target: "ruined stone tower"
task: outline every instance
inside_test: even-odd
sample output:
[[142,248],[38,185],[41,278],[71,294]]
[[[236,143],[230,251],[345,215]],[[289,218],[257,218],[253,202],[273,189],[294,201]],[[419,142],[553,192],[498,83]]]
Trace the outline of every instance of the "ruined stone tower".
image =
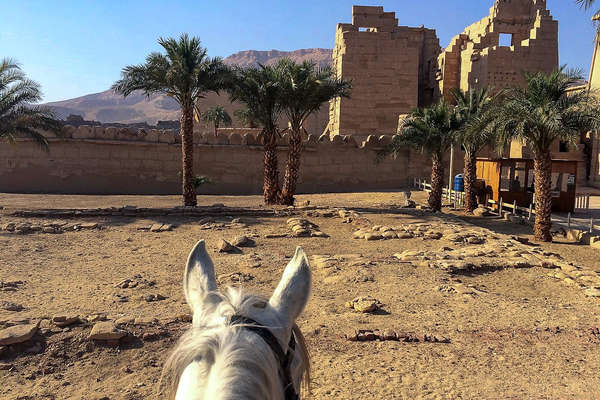
[[434,30],[423,28],[415,28],[400,26],[394,12],[384,12],[383,7],[354,6],[352,11],[353,17],[352,24],[338,24],[333,55],[333,65],[339,77],[352,80],[353,84],[351,99],[336,99],[330,103],[330,119],[326,132],[333,136],[342,134],[355,136],[360,139],[372,134],[393,134],[397,131],[398,115],[408,113],[418,106],[428,105],[435,97],[438,87],[435,81],[436,64],[440,49],[439,41]]
[[333,55],[333,65],[338,77],[354,81],[351,99],[335,99],[330,104],[329,122],[325,132],[331,135],[353,135],[359,141],[370,135],[387,135],[396,133],[400,115],[409,113],[415,108],[429,105],[443,96],[451,101],[451,89],[458,88],[466,91],[472,88],[489,87],[498,89],[524,85],[524,72],[550,72],[558,67],[558,23],[551,15],[546,6],[546,0],[495,0],[488,16],[466,28],[464,32],[454,37],[446,49],[441,50],[435,30],[399,26],[394,12],[384,12],[383,7],[353,6],[353,24],[338,24]]
[[440,91],[446,99],[451,100],[451,89],[456,88],[466,91],[472,88],[489,87],[497,89],[524,85],[524,72],[550,72],[558,67],[558,22],[554,20],[546,6],[546,0],[496,0],[488,16],[466,28],[464,32],[454,37],[440,56],[438,62],[440,68],[437,75]]

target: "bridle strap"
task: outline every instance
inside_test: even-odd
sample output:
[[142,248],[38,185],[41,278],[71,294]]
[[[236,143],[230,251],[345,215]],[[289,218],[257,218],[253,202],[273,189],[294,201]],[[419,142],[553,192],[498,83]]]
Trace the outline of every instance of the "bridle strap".
[[241,327],[255,333],[260,336],[271,349],[275,356],[279,364],[280,375],[284,389],[285,400],[300,400],[299,396],[296,392],[292,381],[291,372],[291,366],[294,356],[296,343],[294,333],[291,334],[288,351],[284,352],[279,342],[271,331],[254,320],[240,315],[233,315],[230,319],[229,324],[233,326],[236,325],[241,325]]

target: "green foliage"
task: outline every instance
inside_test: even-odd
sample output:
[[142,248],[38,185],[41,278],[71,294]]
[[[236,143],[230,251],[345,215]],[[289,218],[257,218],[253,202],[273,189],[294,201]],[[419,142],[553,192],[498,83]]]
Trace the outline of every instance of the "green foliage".
[[202,119],[204,122],[213,124],[215,128],[215,133],[219,126],[232,126],[232,119],[224,108],[219,105],[215,106],[210,108],[204,112],[200,114]]
[[[590,9],[591,8],[595,5],[597,4],[596,0],[575,0],[578,5],[582,8],[586,10]],[[599,9],[595,11],[593,19],[594,23],[596,26],[597,30],[597,34],[600,33],[600,26],[598,23],[600,19],[600,9]]]
[[48,131],[61,135],[61,124],[50,109],[46,107],[33,105],[41,100],[42,96],[39,84],[27,78],[17,63],[10,59],[1,59],[0,64],[0,139],[6,139],[12,142],[19,136],[25,136],[35,139],[46,151],[48,147],[48,141],[39,131]]
[[440,158],[450,147],[455,142],[459,125],[458,115],[455,109],[442,100],[438,103],[426,108],[415,110],[405,119],[401,123],[398,134],[394,136],[391,144],[381,154],[381,156],[390,155],[395,158],[400,155],[405,151],[407,147],[412,147],[432,156]]
[[457,142],[462,145],[466,152],[474,154],[481,150],[486,144],[490,144],[493,139],[493,132],[490,132],[483,127],[481,122],[485,117],[486,112],[490,109],[495,106],[502,92],[494,96],[490,94],[490,90],[486,87],[481,89],[473,89],[467,92],[455,89],[452,93],[456,103],[456,115],[459,128],[457,132]]
[[257,122],[254,118],[250,110],[246,108],[242,108],[235,111],[234,112],[234,116],[244,127],[255,128],[259,125],[258,124]]
[[194,37],[190,38],[187,34],[182,34],[178,40],[171,38],[159,38],[158,42],[163,48],[166,54],[155,52],[148,55],[144,64],[128,66],[123,69],[121,79],[114,83],[112,87],[115,92],[127,96],[138,89],[148,96],[159,93],[173,98],[185,109],[191,109],[197,100],[201,99],[209,92],[218,92],[226,87],[229,83],[229,68],[223,64],[221,58],[208,58],[206,49],[201,46],[200,38]]
[[214,183],[209,177],[203,176],[195,176],[194,181],[194,185],[197,190],[200,186],[208,184],[212,184]]
[[229,93],[231,101],[237,101],[245,104],[247,117],[257,122],[262,126],[267,140],[273,140],[278,134],[277,121],[282,112],[281,95],[282,97],[281,76],[281,70],[273,66],[265,65],[260,65],[257,67],[249,67],[245,68],[237,67],[233,69],[231,84],[227,89]]
[[535,154],[543,154],[549,152],[551,146],[556,140],[576,144],[581,134],[588,131],[600,129],[600,106],[597,96],[587,91],[581,91],[568,93],[568,89],[580,78],[580,74],[576,71],[565,70],[564,67],[549,74],[540,72],[526,75],[526,88],[515,88],[505,91],[501,104],[490,108],[485,117],[480,123],[488,132],[495,133],[499,150],[515,139],[525,141]]
[[305,61],[299,64],[289,59],[282,59],[274,67],[280,71],[281,99],[280,99],[283,111],[293,127],[299,128],[308,116],[320,109],[323,104],[336,97],[349,97],[352,85],[350,81],[336,78],[334,70],[330,67],[319,68],[313,61]]

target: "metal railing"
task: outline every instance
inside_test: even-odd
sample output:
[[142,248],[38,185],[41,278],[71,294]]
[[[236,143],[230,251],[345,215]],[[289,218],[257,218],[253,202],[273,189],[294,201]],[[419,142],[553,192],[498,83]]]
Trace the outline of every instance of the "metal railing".
[[[527,207],[522,207],[517,205],[516,200],[512,203],[506,203],[500,198],[498,202],[489,198],[487,204],[499,216],[504,216],[505,211],[510,214],[523,216],[528,221],[532,221],[535,217],[536,213],[535,208],[535,194],[532,203]],[[596,225],[593,217],[590,217],[589,222],[582,222],[582,219],[574,219],[569,211],[566,218],[552,214],[552,220],[553,224],[564,226],[569,230],[573,228],[583,230],[588,230],[591,234],[596,230],[600,230],[600,226]],[[444,197],[457,208],[463,207],[465,203],[465,193],[455,191],[449,188],[444,187],[443,190]],[[576,209],[581,210],[589,210],[590,202],[590,194],[578,194],[576,198]],[[426,180],[415,178],[413,183],[414,187],[427,192],[431,192],[431,186]]]
[[590,208],[590,194],[576,194],[575,205],[575,209],[578,210],[589,210]]

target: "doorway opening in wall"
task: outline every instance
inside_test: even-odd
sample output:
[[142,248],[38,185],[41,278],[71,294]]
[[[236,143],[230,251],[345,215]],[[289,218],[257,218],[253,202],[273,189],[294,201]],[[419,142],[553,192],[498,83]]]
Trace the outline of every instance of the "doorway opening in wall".
[[504,33],[500,33],[499,38],[499,46],[504,47],[508,47],[512,46],[512,34]]

